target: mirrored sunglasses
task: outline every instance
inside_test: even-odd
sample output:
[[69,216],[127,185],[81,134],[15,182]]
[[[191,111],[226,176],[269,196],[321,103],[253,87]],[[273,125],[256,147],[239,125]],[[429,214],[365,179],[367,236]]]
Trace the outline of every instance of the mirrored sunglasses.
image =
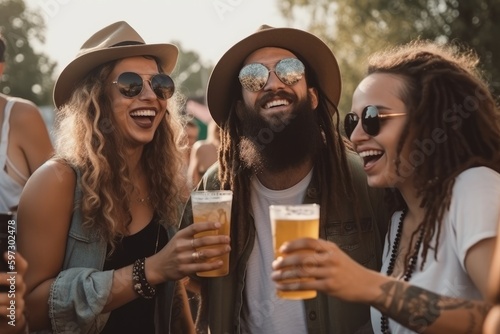
[[262,89],[268,81],[271,72],[274,72],[281,82],[290,86],[296,84],[303,77],[305,70],[305,66],[299,59],[293,58],[286,58],[279,61],[276,65],[274,70],[270,70],[264,65],[260,63],[253,63],[245,65],[240,71],[239,76],[239,80],[243,88],[252,92],[256,92]]
[[[404,113],[380,114],[379,110],[377,106],[369,105],[364,108],[361,115],[361,122],[363,130],[370,136],[375,136],[379,134],[380,128],[380,123],[382,119],[393,117],[407,115]],[[346,134],[348,138],[350,138],[359,121],[359,117],[354,113],[350,112],[345,116],[344,125],[344,129]]]
[[150,79],[143,79],[139,74],[132,72],[124,72],[119,75],[116,81],[111,82],[118,87],[119,92],[126,98],[132,98],[138,96],[142,91],[144,87],[144,82],[148,82],[151,88],[159,99],[165,100],[171,97],[175,90],[175,86],[171,77],[162,73],[153,75]]

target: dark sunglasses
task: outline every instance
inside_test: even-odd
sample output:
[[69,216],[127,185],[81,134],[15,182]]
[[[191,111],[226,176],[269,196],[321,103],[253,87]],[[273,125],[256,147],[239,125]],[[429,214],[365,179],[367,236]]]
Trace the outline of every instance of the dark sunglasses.
[[153,75],[149,80],[142,78],[139,74],[132,72],[124,72],[119,75],[116,81],[111,82],[117,86],[119,91],[125,98],[132,98],[138,96],[142,91],[144,87],[144,82],[148,82],[156,95],[160,99],[165,100],[171,97],[176,89],[173,81],[169,75],[161,73]]
[[271,72],[274,72],[281,82],[290,86],[296,84],[303,77],[305,70],[304,64],[299,60],[295,58],[286,58],[279,61],[276,65],[274,70],[270,70],[264,65],[260,63],[253,63],[245,65],[239,72],[239,80],[243,88],[252,92],[256,92],[262,89],[268,81]]
[[[382,119],[399,116],[403,116],[407,115],[404,113],[380,114],[379,110],[377,106],[369,105],[364,108],[361,115],[361,122],[363,130],[370,136],[375,136],[379,134],[380,128],[380,123]],[[354,113],[350,112],[345,116],[344,125],[344,129],[346,134],[348,138],[350,138],[359,121],[359,117]]]

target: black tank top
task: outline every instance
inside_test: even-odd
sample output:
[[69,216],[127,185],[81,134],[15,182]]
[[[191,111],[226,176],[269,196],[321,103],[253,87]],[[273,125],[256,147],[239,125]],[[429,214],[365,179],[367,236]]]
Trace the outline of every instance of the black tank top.
[[[168,242],[166,231],[162,226],[158,224],[157,219],[153,218],[151,222],[140,231],[134,234],[123,238],[121,243],[117,244],[115,251],[105,262],[104,270],[118,269],[133,264],[136,259],[150,256],[155,253],[156,243],[158,237],[158,251]],[[111,334],[126,333],[150,333],[154,334],[154,310],[155,298],[149,300],[139,297],[132,301],[112,311],[106,325],[101,333]]]

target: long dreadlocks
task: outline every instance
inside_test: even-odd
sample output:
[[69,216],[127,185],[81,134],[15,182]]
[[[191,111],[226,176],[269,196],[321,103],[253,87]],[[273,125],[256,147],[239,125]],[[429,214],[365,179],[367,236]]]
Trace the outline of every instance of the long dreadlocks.
[[[326,212],[327,208],[339,208],[339,198],[345,197],[356,203],[346,155],[348,148],[344,139],[339,130],[339,113],[336,106],[315,83],[315,74],[306,70],[306,79],[309,86],[317,87],[319,104],[315,111],[322,136],[315,139],[321,142],[318,154],[313,158],[315,171],[321,188],[319,188],[321,213],[320,224],[324,226],[327,216]],[[238,255],[242,248],[248,233],[247,214],[250,203],[250,178],[252,171],[241,162],[239,147],[241,136],[240,130],[242,125],[236,114],[237,101],[242,99],[241,92],[234,97],[227,121],[221,127],[219,157],[219,178],[221,185],[221,189],[233,189],[233,206],[231,234],[231,239],[235,242]],[[239,85],[236,81],[234,85]]]
[[[497,105],[477,67],[479,62],[477,55],[470,50],[464,50],[452,45],[442,46],[426,41],[416,41],[375,54],[369,58],[368,74],[377,73],[389,73],[404,78],[405,84],[400,97],[405,104],[408,111],[408,118],[403,133],[409,134],[400,138],[397,150],[398,157],[406,143],[410,143],[410,163],[414,171],[414,177],[417,194],[421,200],[420,206],[425,209],[425,216],[413,236],[421,229],[424,228],[423,251],[423,265],[429,250],[431,241],[436,232],[439,241],[442,218],[450,206],[452,191],[456,177],[466,169],[477,166],[486,166],[500,173],[500,115]],[[433,140],[436,129],[440,129],[445,136],[446,140]],[[399,210],[402,203],[400,192],[392,192],[394,203],[399,202]],[[399,159],[396,163],[399,171],[402,162]],[[436,241],[435,256],[437,256],[438,242]]]

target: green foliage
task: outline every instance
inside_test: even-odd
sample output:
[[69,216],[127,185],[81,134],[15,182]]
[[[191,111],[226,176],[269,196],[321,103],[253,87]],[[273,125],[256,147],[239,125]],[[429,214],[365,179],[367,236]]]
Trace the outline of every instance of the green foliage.
[[500,96],[500,55],[500,45],[497,41],[500,28],[500,0],[481,0],[469,1],[447,0],[317,0],[278,0],[279,8],[289,23],[304,23],[304,28],[322,38],[331,48],[337,57],[343,76],[343,92],[339,108],[343,114],[350,110],[352,94],[358,82],[362,79],[366,66],[366,57],[371,53],[387,46],[406,42],[418,38],[455,43],[473,48],[480,56],[485,76],[489,81],[495,95]]
[[200,98],[204,100],[206,85],[213,66],[205,65],[201,62],[199,54],[192,51],[184,50],[180,42],[175,40],[173,43],[179,47],[179,59],[176,67],[172,75],[177,87],[175,88],[178,90],[187,98]]
[[0,92],[10,95],[28,99],[39,105],[52,105],[52,91],[54,83],[52,76],[56,64],[48,58],[45,54],[35,52],[33,46],[33,42],[44,43],[45,24],[43,18],[39,13],[33,12],[27,9],[24,0],[0,0],[0,30],[7,43],[5,70],[0,85]]
[[[45,38],[45,23],[42,15],[27,8],[24,0],[0,0],[0,31],[7,41],[6,60],[5,70],[0,82],[0,92],[8,95],[22,97],[30,100],[39,105],[52,105],[52,94],[54,83],[53,75],[56,63],[43,53],[36,52],[33,47],[34,43],[44,44]],[[177,84],[177,88],[188,98],[204,96],[206,83],[212,67],[201,63],[199,55],[195,52],[183,50],[178,42],[173,42],[180,47],[180,55],[178,64],[172,76]]]

